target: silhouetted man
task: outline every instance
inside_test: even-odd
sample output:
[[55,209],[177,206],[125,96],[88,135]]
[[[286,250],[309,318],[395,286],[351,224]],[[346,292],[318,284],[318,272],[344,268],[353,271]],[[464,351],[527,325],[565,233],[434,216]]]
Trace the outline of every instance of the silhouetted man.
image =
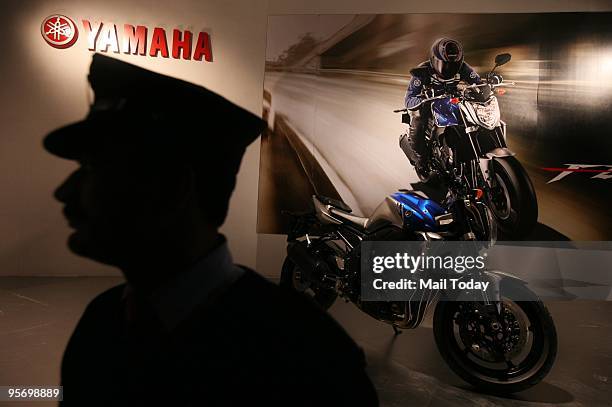
[[63,405],[226,406],[272,405],[295,406],[350,405],[377,406],[375,390],[364,372],[364,354],[334,321],[305,298],[286,292],[245,268],[234,265],[224,238],[217,232],[225,217],[244,148],[258,136],[264,125],[260,119],[203,87],[158,74],[103,56],[95,54],[88,79],[96,96],[87,119],[55,131],[44,139],[45,149],[58,156],[80,162],[79,168],[56,190],[56,198],[65,204],[64,213],[74,231],[67,242],[73,253],[120,268],[128,281],[97,296],[86,309],[67,346],[62,365]]

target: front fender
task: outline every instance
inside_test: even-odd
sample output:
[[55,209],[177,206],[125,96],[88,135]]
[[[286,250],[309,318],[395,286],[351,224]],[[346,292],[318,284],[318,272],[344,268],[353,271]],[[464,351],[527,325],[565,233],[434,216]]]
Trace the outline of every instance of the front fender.
[[[527,285],[527,282],[513,275],[497,270],[485,270],[483,273],[487,278],[491,284],[491,288],[487,291],[490,296],[489,300],[493,302],[500,303],[502,295],[512,297],[511,290],[512,292],[512,287],[522,287]],[[502,291],[502,286],[503,288],[503,294]]]
[[498,147],[486,153],[485,155],[488,159],[499,158],[514,156],[517,154],[512,151],[506,147]]
[[479,165],[484,178],[489,186],[491,187],[492,184],[491,175],[494,172],[492,167],[493,165],[493,159],[498,158],[504,158],[513,156],[517,155],[515,153],[506,147],[498,147],[493,149],[486,153],[484,158],[479,158]]
[[517,283],[523,284],[523,285],[527,284],[527,282],[511,274],[502,271],[496,270],[486,270],[485,269],[484,274],[491,276],[496,276],[500,278],[501,279],[507,279]]

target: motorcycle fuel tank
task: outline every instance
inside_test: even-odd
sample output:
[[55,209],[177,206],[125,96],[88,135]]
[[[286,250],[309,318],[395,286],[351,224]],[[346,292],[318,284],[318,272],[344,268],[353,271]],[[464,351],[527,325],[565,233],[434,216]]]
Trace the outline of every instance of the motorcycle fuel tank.
[[391,195],[392,198],[401,204],[404,210],[404,226],[416,230],[422,230],[435,231],[437,228],[437,223],[435,217],[446,213],[446,210],[436,202],[430,199],[424,197],[413,191],[401,190]]
[[445,98],[438,100],[434,101],[431,106],[432,112],[437,126],[440,127],[455,126],[461,124],[460,113],[460,109],[456,103],[452,103],[451,98]]

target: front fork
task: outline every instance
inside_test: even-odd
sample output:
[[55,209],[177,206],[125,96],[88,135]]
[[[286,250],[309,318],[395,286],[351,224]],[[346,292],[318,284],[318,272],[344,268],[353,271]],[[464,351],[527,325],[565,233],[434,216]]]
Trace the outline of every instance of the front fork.
[[506,124],[502,120],[500,126],[495,128],[489,136],[493,139],[493,144],[498,146],[485,153],[481,151],[480,154],[476,153],[479,157],[479,165],[481,173],[486,185],[491,189],[494,185],[494,178],[493,159],[513,156],[516,154],[508,148],[506,142]]
[[509,157],[517,155],[512,151],[506,147],[499,147],[501,148],[496,148],[486,153],[484,157],[479,157],[479,164],[480,170],[484,180],[489,188],[493,187],[494,172],[493,165],[493,159],[502,159],[505,157]]
[[488,280],[490,289],[483,293],[485,304],[494,304],[496,308],[497,314],[499,316],[501,316],[501,282],[504,277],[496,273],[492,272],[485,272],[482,276],[486,276],[486,280]]

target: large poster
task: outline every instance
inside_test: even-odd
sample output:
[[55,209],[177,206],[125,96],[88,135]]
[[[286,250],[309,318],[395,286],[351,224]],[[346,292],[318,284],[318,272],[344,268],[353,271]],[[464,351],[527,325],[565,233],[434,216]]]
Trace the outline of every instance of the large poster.
[[262,137],[258,215],[258,233],[286,233],[289,219],[283,213],[310,210],[313,193],[343,200],[356,215],[369,216],[384,198],[399,189],[421,189],[427,192],[397,142],[405,126],[393,110],[403,108],[411,69],[427,59],[432,42],[442,36],[462,42],[466,61],[482,76],[492,68],[496,54],[511,53],[512,60],[495,71],[515,84],[497,96],[503,121],[507,124],[507,143],[528,173],[536,190],[539,212],[538,222],[528,240],[610,240],[612,236],[612,215],[608,209],[612,196],[612,34],[611,15],[604,13],[543,13],[539,14],[420,14],[390,15],[294,15],[269,17],[264,92],[264,113],[270,127]]

